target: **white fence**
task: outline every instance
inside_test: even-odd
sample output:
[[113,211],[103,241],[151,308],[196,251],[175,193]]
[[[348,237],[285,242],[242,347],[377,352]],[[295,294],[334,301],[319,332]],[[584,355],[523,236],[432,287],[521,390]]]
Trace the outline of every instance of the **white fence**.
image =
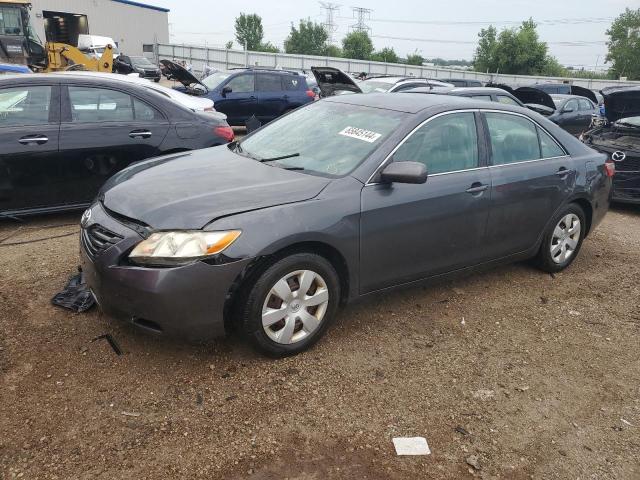
[[491,74],[471,71],[424,66],[417,66],[340,58],[290,54],[257,52],[191,45],[156,44],[156,59],[184,60],[192,65],[196,73],[202,72],[205,65],[220,69],[225,69],[248,66],[253,66],[301,70],[307,71],[313,66],[331,66],[347,72],[365,72],[369,75],[380,74],[434,78],[455,78],[474,79],[486,82],[504,83],[515,86],[528,85],[539,82],[568,82],[576,85],[599,90],[607,86],[640,85],[640,82],[576,78]]

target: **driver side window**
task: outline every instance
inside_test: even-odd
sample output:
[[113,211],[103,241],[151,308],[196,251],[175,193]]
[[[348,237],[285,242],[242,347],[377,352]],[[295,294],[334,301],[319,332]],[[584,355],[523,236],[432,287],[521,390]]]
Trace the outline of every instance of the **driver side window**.
[[424,163],[429,174],[443,173],[470,169],[478,166],[478,149],[476,125],[474,114],[470,112],[445,114],[426,123],[412,134],[398,149],[393,156],[395,161],[412,161]]
[[254,76],[251,72],[251,74],[245,74],[239,75],[230,80],[225,86],[232,89],[232,93],[246,93],[254,91]]

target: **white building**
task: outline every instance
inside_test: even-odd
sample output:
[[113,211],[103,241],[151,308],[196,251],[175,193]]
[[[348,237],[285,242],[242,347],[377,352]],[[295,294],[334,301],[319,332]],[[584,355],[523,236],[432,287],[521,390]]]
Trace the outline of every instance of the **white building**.
[[129,0],[31,0],[32,5],[31,16],[32,25],[42,41],[56,41],[76,46],[78,34],[89,34],[110,37],[115,41],[121,52],[130,55],[141,55],[145,52],[152,53],[155,42],[168,43],[169,37],[168,9]]

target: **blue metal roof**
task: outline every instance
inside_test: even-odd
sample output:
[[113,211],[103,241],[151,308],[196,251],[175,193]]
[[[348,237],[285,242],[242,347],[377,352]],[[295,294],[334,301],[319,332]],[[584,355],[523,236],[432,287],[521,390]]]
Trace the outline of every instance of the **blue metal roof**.
[[125,4],[142,8],[145,8],[162,12],[166,12],[165,13],[170,11],[170,9],[165,8],[146,4],[134,1],[128,0],[111,0],[118,3],[120,3]]

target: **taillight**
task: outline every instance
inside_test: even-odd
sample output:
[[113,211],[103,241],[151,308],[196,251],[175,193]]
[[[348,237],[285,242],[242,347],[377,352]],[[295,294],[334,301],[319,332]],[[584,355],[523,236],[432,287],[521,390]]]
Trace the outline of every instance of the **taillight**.
[[234,132],[232,128],[228,126],[217,126],[219,127],[215,127],[213,131],[217,136],[222,137],[225,141],[230,142],[234,139]]
[[315,93],[314,91],[309,89],[309,90],[306,91],[306,95],[311,98],[315,98]]
[[609,159],[604,163],[605,171],[607,177],[613,177],[615,174],[615,163],[610,159]]

